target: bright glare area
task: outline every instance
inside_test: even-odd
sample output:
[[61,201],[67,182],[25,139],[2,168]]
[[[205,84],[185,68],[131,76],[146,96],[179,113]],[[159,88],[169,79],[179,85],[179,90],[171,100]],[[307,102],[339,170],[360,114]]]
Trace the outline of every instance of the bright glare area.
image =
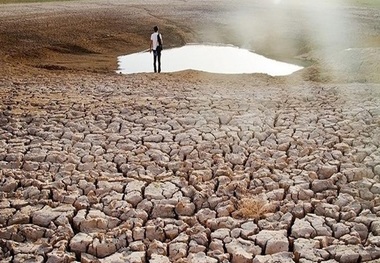
[[[303,68],[303,67],[270,59],[252,52],[248,50],[232,46],[212,45],[204,45],[192,44],[177,48],[163,50],[161,56],[161,64],[162,72],[176,72],[190,69],[213,73],[229,74],[252,73],[262,73],[274,76],[279,76],[288,75]],[[136,53],[118,57],[118,65],[119,63],[118,73],[127,74],[149,72],[153,72],[153,53],[145,52]]]

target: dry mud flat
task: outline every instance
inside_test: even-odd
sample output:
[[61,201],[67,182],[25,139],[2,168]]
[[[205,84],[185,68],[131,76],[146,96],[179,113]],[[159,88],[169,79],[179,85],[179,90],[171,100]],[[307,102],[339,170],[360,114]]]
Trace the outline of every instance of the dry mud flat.
[[[163,5],[157,14],[157,1],[135,1],[72,1],[59,4],[8,6],[1,9],[0,38],[0,150],[0,262],[272,262],[379,262],[380,253],[380,84],[303,82],[299,78],[318,79],[318,70],[308,69],[287,79],[256,75],[226,76],[187,72],[161,75],[145,74],[125,76],[85,73],[114,71],[116,53],[140,51],[151,29],[145,25],[159,23],[165,29],[167,45],[179,45],[191,41],[226,41],[220,35],[236,39],[222,13],[230,14],[235,2],[223,1],[225,5],[216,6],[217,1],[189,1]],[[338,73],[336,77],[353,82],[378,82],[379,48],[370,48],[343,49],[324,63]],[[361,31],[349,26],[345,27],[358,39],[377,39],[379,10],[347,9],[347,13],[362,23]],[[292,19],[286,23],[287,32],[283,36],[273,35],[274,44],[297,34],[297,25],[303,25],[297,16],[286,16]],[[319,50],[302,55],[319,58]],[[248,5],[246,15],[258,7]],[[200,23],[210,28],[196,28]],[[264,46],[271,39],[263,39]]]
[[[245,76],[227,77],[187,72],[179,74],[117,76],[70,76],[66,78],[9,79],[1,83],[0,124],[0,222],[1,262],[72,262],[369,262],[377,262],[380,257],[380,86],[376,84],[323,84],[304,82],[290,86],[284,82],[263,76]],[[179,83],[178,78],[189,80]]]

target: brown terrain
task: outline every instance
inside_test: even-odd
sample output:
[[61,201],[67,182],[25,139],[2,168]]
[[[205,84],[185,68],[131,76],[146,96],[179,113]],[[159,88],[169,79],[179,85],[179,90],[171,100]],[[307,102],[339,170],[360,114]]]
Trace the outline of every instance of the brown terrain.
[[[370,1],[312,1],[226,1],[95,0],[21,4],[0,4],[0,262],[263,262],[380,262],[380,7]],[[226,43],[250,49],[269,57],[304,65],[304,69],[284,78],[261,74],[222,75],[191,71],[165,73],[165,50],[163,54],[163,73],[117,75],[117,56],[146,50],[153,25],[159,25],[165,40],[165,49],[196,42]]]

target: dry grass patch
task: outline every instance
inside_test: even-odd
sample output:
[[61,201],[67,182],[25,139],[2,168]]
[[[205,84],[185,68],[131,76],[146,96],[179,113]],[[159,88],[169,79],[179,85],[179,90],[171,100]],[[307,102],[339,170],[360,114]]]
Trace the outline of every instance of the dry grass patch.
[[266,200],[262,198],[257,196],[252,196],[254,197],[244,197],[240,200],[238,201],[237,206],[237,210],[234,214],[235,218],[236,217],[247,219],[257,219],[255,220],[262,218],[265,214],[272,213],[276,211],[276,206],[272,204]]

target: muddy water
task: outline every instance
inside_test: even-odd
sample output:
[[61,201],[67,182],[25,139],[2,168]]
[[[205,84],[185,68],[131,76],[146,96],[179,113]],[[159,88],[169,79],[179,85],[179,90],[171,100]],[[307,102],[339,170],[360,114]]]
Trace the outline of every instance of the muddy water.
[[[170,49],[163,49],[161,56],[161,64],[162,72],[175,72],[190,69],[214,73],[230,74],[251,73],[263,73],[274,76],[279,76],[288,75],[303,68],[303,67],[270,59],[245,49],[232,46],[218,45],[206,45],[192,44],[181,47]],[[117,72],[125,74],[148,72],[153,72],[153,53],[143,52],[126,55],[118,57],[118,63],[119,67]]]

